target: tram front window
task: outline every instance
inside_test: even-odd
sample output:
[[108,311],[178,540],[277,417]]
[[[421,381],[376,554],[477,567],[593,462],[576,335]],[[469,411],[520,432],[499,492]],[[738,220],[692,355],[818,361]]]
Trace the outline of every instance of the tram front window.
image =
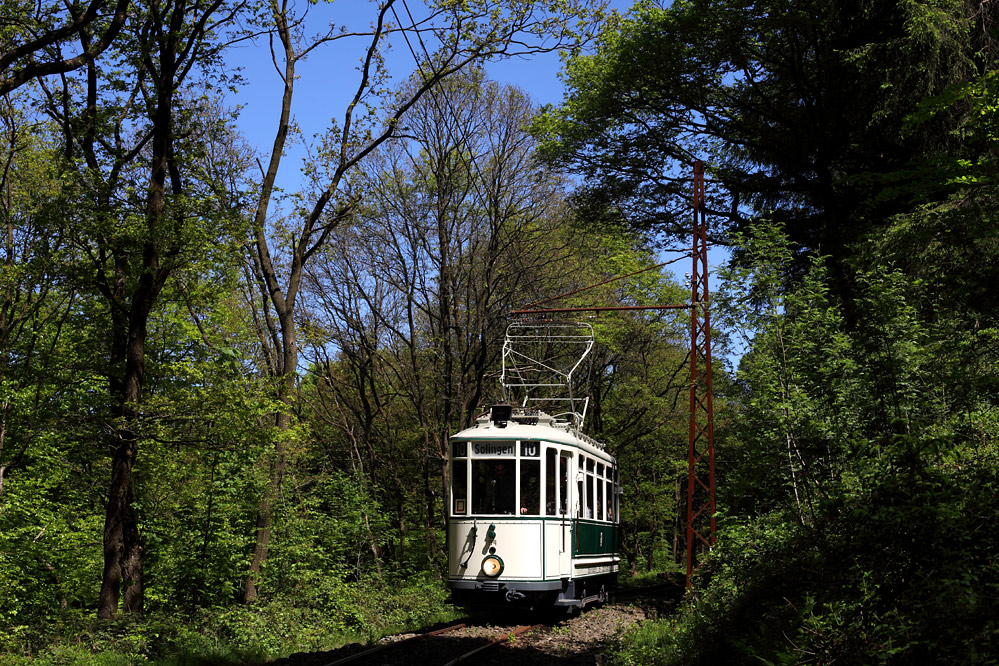
[[466,514],[467,510],[467,460],[456,460],[453,462],[452,473],[453,477],[452,484],[452,492],[454,500],[453,513],[457,515]]
[[473,461],[472,478],[472,505],[474,514],[515,514],[516,474],[515,459],[478,459]]
[[540,500],[540,460],[521,460],[520,509],[519,514],[524,515],[538,515]]

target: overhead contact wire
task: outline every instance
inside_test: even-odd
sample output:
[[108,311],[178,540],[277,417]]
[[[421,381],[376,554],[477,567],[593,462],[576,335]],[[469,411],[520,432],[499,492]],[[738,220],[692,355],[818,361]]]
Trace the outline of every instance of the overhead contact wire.
[[546,303],[566,298],[613,282],[640,274],[648,271],[660,269],[665,266],[687,258],[689,258],[685,255],[674,259],[624,275],[614,277],[595,284],[553,297],[533,302],[526,305],[521,309],[525,310]]

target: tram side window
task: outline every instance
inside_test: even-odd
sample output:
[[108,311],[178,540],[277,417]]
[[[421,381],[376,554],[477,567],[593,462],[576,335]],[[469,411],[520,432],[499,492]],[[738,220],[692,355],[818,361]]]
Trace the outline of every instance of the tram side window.
[[596,518],[604,521],[606,508],[604,492],[603,491],[603,478],[605,471],[605,465],[602,463],[597,463],[596,468],[596,475],[594,481],[596,488],[596,499],[597,505]]
[[580,517],[584,517],[586,513],[584,486],[585,468],[585,457],[580,456],[578,460],[577,483],[577,493],[578,515]]
[[472,505],[474,514],[513,514],[515,507],[516,480],[515,475],[515,459],[474,459],[472,463]]
[[520,474],[520,515],[539,515],[540,493],[540,460],[522,460]]
[[586,507],[587,509],[585,515],[588,518],[593,518],[595,505],[594,498],[594,479],[592,473],[592,460],[590,460],[587,465],[586,484]]
[[546,451],[545,478],[545,488],[546,486],[545,499],[546,515],[556,515],[556,460],[557,450],[549,447]]
[[620,473],[618,468],[615,468],[613,477],[614,481],[613,485],[614,489],[615,512],[617,516],[620,516],[620,498],[622,492],[620,480]]
[[454,460],[452,466],[452,482],[453,510],[453,514],[466,514],[467,510],[467,460]]
[[605,481],[607,514],[606,519],[610,521],[614,520],[615,510],[614,504],[613,485],[611,480]]
[[604,520],[604,480],[598,477],[594,479],[596,486],[596,513],[595,517],[599,520]]

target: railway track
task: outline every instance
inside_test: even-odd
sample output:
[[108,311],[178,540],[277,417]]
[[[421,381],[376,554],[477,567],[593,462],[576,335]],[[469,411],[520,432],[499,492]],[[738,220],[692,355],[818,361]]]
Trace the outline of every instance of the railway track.
[[664,583],[655,585],[615,590],[610,595],[610,600],[614,602],[627,601],[644,598],[661,597],[673,598],[678,601],[683,596],[684,590],[683,586],[675,583]]
[[420,634],[389,637],[373,646],[350,645],[330,652],[302,653],[274,662],[272,666],[385,666],[424,664],[431,666],[454,666],[460,664],[475,664],[479,666],[513,662],[535,664],[561,664],[568,657],[600,653],[607,641],[619,635],[623,628],[652,614],[654,618],[671,609],[683,595],[682,585],[668,583],[617,591],[611,594],[610,602],[585,611],[574,618],[540,624],[513,624],[529,618],[521,616],[507,617],[515,623],[506,624],[496,615],[489,616],[489,621],[474,621],[470,619]]
[[465,623],[460,623],[436,630],[415,635],[406,639],[379,644],[366,649],[331,661],[315,662],[316,666],[364,666],[368,665],[389,666],[397,664],[421,664],[445,666],[455,666],[472,657],[532,631],[544,629],[546,625],[527,625],[491,627]]

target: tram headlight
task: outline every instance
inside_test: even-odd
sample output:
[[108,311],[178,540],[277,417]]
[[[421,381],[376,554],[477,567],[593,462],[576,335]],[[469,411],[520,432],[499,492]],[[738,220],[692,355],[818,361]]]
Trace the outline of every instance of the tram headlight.
[[504,568],[504,564],[501,558],[494,554],[483,559],[481,567],[483,574],[491,578],[498,577],[502,572]]

